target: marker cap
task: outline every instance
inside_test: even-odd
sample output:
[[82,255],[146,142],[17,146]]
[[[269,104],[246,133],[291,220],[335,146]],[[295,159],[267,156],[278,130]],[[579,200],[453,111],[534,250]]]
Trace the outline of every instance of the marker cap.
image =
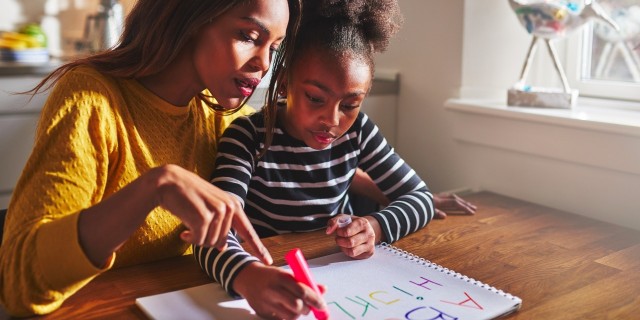
[[337,224],[339,228],[342,228],[348,226],[352,221],[352,220],[351,216],[347,216],[349,215],[345,216],[342,216],[338,218]]

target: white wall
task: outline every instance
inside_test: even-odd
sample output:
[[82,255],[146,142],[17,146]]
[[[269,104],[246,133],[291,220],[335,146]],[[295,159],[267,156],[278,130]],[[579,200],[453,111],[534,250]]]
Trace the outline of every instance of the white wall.
[[405,21],[402,29],[391,42],[389,50],[377,59],[377,68],[397,69],[400,74],[400,92],[398,102],[396,149],[401,155],[418,173],[435,192],[467,186],[464,161],[459,155],[459,151],[455,142],[452,138],[452,126],[450,116],[444,107],[445,101],[455,95],[461,84],[464,0],[400,0],[400,5],[403,12]]
[[[532,38],[521,25],[509,5],[507,0],[464,0],[463,67],[461,97],[476,98],[506,99],[506,89],[513,85],[519,78]],[[543,45],[539,44],[538,49],[533,61],[528,78],[528,84],[538,86],[560,86],[560,80],[558,76],[546,77],[547,73],[542,71],[553,68],[552,61]],[[565,52],[566,41],[555,41],[554,44],[561,57]],[[577,37],[577,33],[568,35]]]
[[502,97],[506,94],[506,89],[517,81],[523,64],[530,39],[523,28],[519,26],[517,18],[512,12],[506,0],[475,0],[471,1],[464,1],[464,17],[465,21],[464,36],[463,74],[461,96],[469,96],[476,97],[480,96],[493,98]]

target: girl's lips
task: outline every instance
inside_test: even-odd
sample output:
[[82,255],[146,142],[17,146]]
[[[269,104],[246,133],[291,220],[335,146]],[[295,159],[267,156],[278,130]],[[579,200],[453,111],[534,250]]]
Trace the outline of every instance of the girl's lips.
[[314,132],[313,135],[315,140],[320,143],[323,144],[328,144],[332,142],[335,138],[335,136],[330,133],[324,132]]
[[236,82],[237,87],[242,95],[245,97],[250,96],[260,82],[260,79],[252,78],[247,78],[243,79],[237,79]]

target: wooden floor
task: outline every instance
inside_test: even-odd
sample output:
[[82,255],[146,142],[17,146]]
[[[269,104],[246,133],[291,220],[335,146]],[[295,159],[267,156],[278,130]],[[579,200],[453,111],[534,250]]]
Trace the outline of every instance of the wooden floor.
[[[464,196],[479,207],[475,216],[450,216],[443,220],[434,220],[426,228],[393,243],[398,247],[519,297],[523,300],[521,309],[506,319],[640,319],[640,232],[570,214],[487,192],[482,192]],[[109,271],[95,279],[64,303],[60,309],[44,318],[49,319],[73,318],[144,319],[144,315],[135,305],[135,298],[190,287],[210,282],[189,255],[141,265]],[[278,266],[284,264],[283,255],[293,247],[304,248],[307,259],[337,252],[333,238],[319,231],[310,233],[289,234],[263,239]],[[0,320],[8,317],[1,311]]]

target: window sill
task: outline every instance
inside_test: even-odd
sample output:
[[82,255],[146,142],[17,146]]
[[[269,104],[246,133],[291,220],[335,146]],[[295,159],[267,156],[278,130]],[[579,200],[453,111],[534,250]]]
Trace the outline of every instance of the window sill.
[[[446,108],[453,113],[454,138],[463,143],[506,150],[534,156],[620,172],[640,175],[640,136],[640,111],[625,109],[609,109],[602,107],[602,100],[582,98],[578,101],[580,105],[571,110],[560,109],[510,107],[505,105],[504,101],[476,99],[451,99],[446,102]],[[633,107],[633,103],[625,103],[617,106],[626,108]]]
[[483,99],[451,99],[446,102],[447,108],[454,111],[522,120],[576,128],[581,129],[628,135],[640,137],[640,103],[580,97],[578,101],[579,105],[571,109],[536,108],[530,107],[516,107],[508,106],[502,101]]

